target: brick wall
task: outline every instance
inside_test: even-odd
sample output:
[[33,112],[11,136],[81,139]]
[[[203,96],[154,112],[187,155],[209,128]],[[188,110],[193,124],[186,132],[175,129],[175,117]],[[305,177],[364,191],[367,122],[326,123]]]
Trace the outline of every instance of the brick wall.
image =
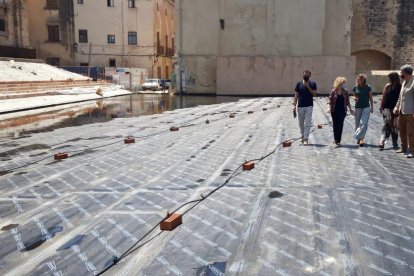
[[[414,62],[414,1],[410,0],[354,0],[353,5],[354,12],[352,26],[352,53],[359,55],[369,54],[368,50],[381,52],[391,58],[391,69],[396,69],[405,64]],[[374,60],[368,61],[371,57],[381,57],[381,55],[374,55],[370,54],[370,57],[363,56],[357,60],[357,70],[366,69],[370,64],[373,67],[384,62]],[[373,70],[379,68],[369,68]]]

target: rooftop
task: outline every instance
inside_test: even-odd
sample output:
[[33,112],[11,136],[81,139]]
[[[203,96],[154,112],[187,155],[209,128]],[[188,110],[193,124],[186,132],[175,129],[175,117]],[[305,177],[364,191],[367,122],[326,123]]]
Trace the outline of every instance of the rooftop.
[[[314,124],[323,124],[323,129],[313,128],[309,146],[299,146],[296,141],[291,147],[283,148],[280,143],[298,136],[298,126],[290,112],[289,98],[259,98],[178,110],[155,115],[118,119],[104,123],[64,128],[20,138],[2,140],[0,156],[2,170],[14,170],[0,177],[0,274],[5,275],[90,275],[101,271],[137,242],[139,247],[117,263],[104,275],[250,275],[414,275],[414,163],[387,148],[381,152],[375,146],[378,142],[382,120],[377,111],[371,118],[365,148],[357,148],[352,137],[353,117],[349,116],[345,121],[343,147],[337,149],[330,146],[333,140],[329,117],[325,110],[325,98],[315,101]],[[157,224],[169,213],[190,200],[202,200],[185,206],[177,212],[183,214],[183,224],[171,232],[160,232]],[[260,159],[273,151],[250,171],[243,171],[238,167],[247,160]],[[68,152],[70,158],[54,162],[53,153]],[[135,136],[135,143],[123,144],[126,136]],[[209,193],[224,183],[228,183],[206,198]],[[170,126],[180,127],[178,131],[170,132]],[[229,118],[229,113],[235,113],[235,118]],[[154,231],[141,240],[154,227]]]

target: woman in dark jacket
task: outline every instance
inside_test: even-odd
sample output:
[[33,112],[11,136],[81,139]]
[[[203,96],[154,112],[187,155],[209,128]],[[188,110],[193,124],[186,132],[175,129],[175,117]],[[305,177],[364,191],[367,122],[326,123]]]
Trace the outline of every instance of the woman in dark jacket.
[[347,112],[347,108],[349,108],[352,115],[353,111],[350,104],[349,97],[348,93],[344,86],[345,86],[347,80],[343,77],[337,77],[333,85],[333,89],[330,94],[329,98],[328,107],[328,112],[330,112],[332,117],[334,136],[334,143],[335,147],[340,147],[341,145],[342,134],[344,122]]
[[383,123],[382,134],[380,140],[379,147],[381,150],[384,149],[384,145],[386,140],[388,140],[391,135],[394,149],[398,149],[398,116],[394,115],[393,111],[398,101],[401,89],[400,78],[398,73],[394,72],[388,75],[389,82],[384,88],[380,106],[380,111],[383,117],[384,125]]

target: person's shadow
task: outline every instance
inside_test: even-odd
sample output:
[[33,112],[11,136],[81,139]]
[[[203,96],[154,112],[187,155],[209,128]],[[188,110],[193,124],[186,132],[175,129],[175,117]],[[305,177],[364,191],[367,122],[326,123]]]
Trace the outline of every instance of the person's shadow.
[[321,144],[312,144],[310,143],[306,146],[311,147],[322,148],[327,147],[327,145]]
[[361,147],[363,148],[378,148],[378,145],[368,144],[363,144],[365,145]]
[[359,145],[350,145],[348,144],[344,145],[342,144],[340,148],[353,149],[359,148]]
[[378,146],[377,145],[369,144],[364,144],[364,146],[362,146],[362,147],[356,144],[355,145],[351,144],[347,144],[345,145],[343,144],[339,147],[342,148],[352,149],[363,148],[378,148]]

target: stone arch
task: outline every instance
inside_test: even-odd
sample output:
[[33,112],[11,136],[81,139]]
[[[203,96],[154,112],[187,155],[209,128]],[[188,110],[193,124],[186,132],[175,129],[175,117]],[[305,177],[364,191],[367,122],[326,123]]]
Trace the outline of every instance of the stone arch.
[[391,57],[383,52],[377,50],[373,50],[369,49],[370,50],[361,50],[355,52],[351,54],[356,57],[356,70],[357,72],[373,70],[391,70],[392,62]]

